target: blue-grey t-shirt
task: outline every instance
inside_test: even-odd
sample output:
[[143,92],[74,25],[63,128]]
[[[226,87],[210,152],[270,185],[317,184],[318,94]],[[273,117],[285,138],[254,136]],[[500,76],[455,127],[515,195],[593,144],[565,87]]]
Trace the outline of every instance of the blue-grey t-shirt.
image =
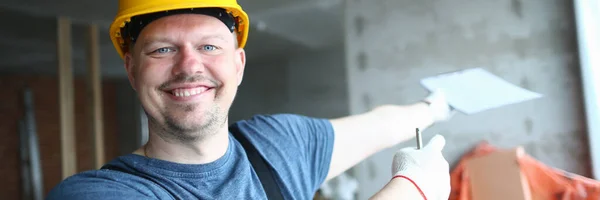
[[[125,155],[112,160],[101,169],[82,172],[68,178],[52,189],[47,198],[53,200],[90,199],[101,199],[105,200],[120,199],[267,199],[257,176],[247,158],[243,148],[237,140],[230,135],[228,148],[225,155],[213,162],[206,164],[180,164],[141,156],[134,154]],[[289,114],[279,114],[275,115],[258,115],[248,120],[237,122],[240,130],[274,169],[277,183],[280,187],[285,199],[298,199],[305,200],[312,199],[314,194],[325,179],[329,169],[333,147],[334,136],[332,127],[328,120]],[[111,170],[106,168],[119,168],[119,170]]]

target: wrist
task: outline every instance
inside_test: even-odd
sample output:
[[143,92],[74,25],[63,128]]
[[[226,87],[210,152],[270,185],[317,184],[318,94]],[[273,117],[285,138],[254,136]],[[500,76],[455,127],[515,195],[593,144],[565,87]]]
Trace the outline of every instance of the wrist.
[[404,197],[412,197],[407,199],[419,199],[419,197],[422,199],[427,200],[427,199],[424,193],[421,189],[416,183],[415,181],[408,177],[403,175],[396,175],[391,179],[390,184],[396,185],[398,188],[402,188],[402,191],[405,191],[405,194],[401,195]]
[[434,120],[434,122],[444,121],[448,120],[451,116],[451,109],[449,103],[446,98],[444,93],[440,90],[437,90],[422,100],[423,103],[426,104],[429,109],[429,112]]

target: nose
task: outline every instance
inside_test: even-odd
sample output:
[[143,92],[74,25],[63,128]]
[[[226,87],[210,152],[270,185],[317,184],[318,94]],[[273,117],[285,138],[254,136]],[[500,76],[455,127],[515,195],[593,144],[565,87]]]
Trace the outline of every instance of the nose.
[[177,57],[177,63],[173,70],[173,75],[178,75],[182,74],[191,75],[199,73],[203,73],[205,69],[202,60],[201,54],[193,48],[184,47],[186,48],[181,48],[179,53]]

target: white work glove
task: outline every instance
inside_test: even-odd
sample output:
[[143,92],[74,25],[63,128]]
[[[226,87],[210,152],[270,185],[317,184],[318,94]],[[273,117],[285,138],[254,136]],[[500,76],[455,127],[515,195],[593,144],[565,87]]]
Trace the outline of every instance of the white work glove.
[[449,165],[442,154],[442,150],[445,145],[445,138],[441,135],[435,135],[423,148],[418,150],[414,147],[409,147],[401,149],[395,153],[392,165],[392,173],[395,178],[405,178],[413,181],[416,186],[428,200],[448,200],[451,190]]
[[426,102],[429,105],[430,111],[434,119],[434,123],[449,120],[453,115],[455,113],[451,108],[447,101],[445,94],[442,90],[438,89],[436,90],[435,90],[428,96],[422,101]]

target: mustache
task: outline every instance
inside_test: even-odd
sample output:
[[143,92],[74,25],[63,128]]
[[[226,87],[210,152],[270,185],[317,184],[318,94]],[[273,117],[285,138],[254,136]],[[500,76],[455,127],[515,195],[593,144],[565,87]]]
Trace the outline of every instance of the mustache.
[[214,88],[220,85],[220,82],[217,81],[211,78],[206,77],[202,75],[194,75],[180,74],[167,81],[163,83],[159,86],[159,89],[164,90],[174,84],[192,83],[201,82],[210,82]]

